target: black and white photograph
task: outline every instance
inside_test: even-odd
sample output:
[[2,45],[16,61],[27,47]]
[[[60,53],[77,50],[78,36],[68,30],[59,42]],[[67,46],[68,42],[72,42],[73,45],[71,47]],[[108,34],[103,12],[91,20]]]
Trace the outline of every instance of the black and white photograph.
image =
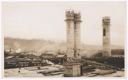
[[3,63],[4,67],[3,74],[5,78],[14,77],[19,77],[17,78],[24,77],[22,78],[31,77],[89,77],[125,77],[125,44],[126,14],[126,1],[27,1],[15,1],[11,2],[7,1],[3,1],[1,4],[2,8],[1,13],[2,13],[1,20],[2,25],[3,47],[3,51],[4,59]]

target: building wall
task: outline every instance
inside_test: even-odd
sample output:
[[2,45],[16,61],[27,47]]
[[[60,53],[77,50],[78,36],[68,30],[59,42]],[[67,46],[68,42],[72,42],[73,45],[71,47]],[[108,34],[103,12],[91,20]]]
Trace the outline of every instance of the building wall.
[[80,76],[81,74],[81,70],[80,72],[81,68],[80,65],[74,65],[73,68],[73,76]]
[[64,76],[67,77],[76,77],[81,75],[81,65],[76,63],[77,64],[72,63],[74,64],[71,63],[69,63],[65,65]]

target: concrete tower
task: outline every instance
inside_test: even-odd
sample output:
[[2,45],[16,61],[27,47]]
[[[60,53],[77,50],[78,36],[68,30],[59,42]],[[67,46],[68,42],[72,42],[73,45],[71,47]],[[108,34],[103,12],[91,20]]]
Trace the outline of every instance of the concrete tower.
[[76,13],[73,11],[66,11],[66,20],[65,20],[67,24],[67,56],[73,58],[79,58],[80,54],[79,56],[80,48],[80,25],[81,19],[80,21],[81,18],[80,13]]
[[110,17],[106,16],[105,17],[104,16],[102,20],[103,30],[103,57],[110,57],[111,55],[111,50],[110,37]]
[[69,77],[74,77],[81,76],[81,63],[79,61],[80,57],[81,58],[79,54],[80,52],[80,24],[81,20],[80,20],[81,18],[80,13],[76,13],[73,11],[66,11],[66,20],[65,20],[67,24],[67,57],[68,57],[66,62],[64,64],[64,68],[65,68],[64,72],[64,76],[68,77],[71,76]]
[[75,13],[75,18],[74,25],[75,23],[74,30],[74,57],[76,58],[80,58],[80,43],[81,45],[80,38],[80,29],[81,17],[80,13]]
[[70,57],[74,57],[74,11],[66,11],[66,20],[65,20],[67,24],[67,56]]

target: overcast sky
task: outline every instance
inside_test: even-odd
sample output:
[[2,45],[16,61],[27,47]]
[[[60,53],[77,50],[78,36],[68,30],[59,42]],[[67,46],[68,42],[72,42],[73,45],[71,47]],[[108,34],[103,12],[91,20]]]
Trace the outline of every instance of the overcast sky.
[[64,21],[65,19],[65,11],[69,9],[72,9],[76,11],[80,11],[81,13],[82,22],[81,25],[81,41],[86,44],[97,45],[101,45],[102,43],[102,17],[106,16],[110,16],[111,20],[111,44],[116,45],[124,45],[124,37],[126,26],[126,6],[125,2],[96,2],[92,1],[94,2],[3,2],[2,5],[2,26],[4,30],[4,36],[7,37],[23,38],[28,39],[36,38],[37,39],[56,40],[61,40],[66,41],[66,22]]

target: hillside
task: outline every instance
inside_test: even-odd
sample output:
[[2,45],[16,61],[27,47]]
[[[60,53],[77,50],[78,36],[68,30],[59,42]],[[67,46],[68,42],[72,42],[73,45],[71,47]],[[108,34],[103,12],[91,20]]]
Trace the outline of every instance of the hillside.
[[[27,51],[34,50],[38,52],[42,52],[50,50],[48,51],[55,51],[55,52],[59,50],[64,51],[65,53],[66,49],[66,43],[64,42],[57,42],[48,40],[38,39],[26,39],[12,38],[7,37],[5,38],[4,39],[4,49],[9,49],[11,48],[15,50],[17,49],[21,49],[23,52],[24,50]],[[98,50],[102,50],[102,46],[92,45],[84,45],[84,43],[81,47],[81,55],[86,55],[84,54],[91,55],[95,54]],[[113,49],[121,49],[121,47],[119,46],[112,46]]]
[[[29,50],[27,51],[31,50],[40,51],[38,52],[46,50],[51,50],[64,49],[65,46],[65,43],[61,42],[62,43],[58,43],[53,41],[49,41],[36,39],[29,39],[31,40],[25,39],[11,38],[4,38],[4,48],[7,49],[11,48],[14,49],[18,49],[19,48],[23,50]],[[62,46],[63,44],[64,46]]]

